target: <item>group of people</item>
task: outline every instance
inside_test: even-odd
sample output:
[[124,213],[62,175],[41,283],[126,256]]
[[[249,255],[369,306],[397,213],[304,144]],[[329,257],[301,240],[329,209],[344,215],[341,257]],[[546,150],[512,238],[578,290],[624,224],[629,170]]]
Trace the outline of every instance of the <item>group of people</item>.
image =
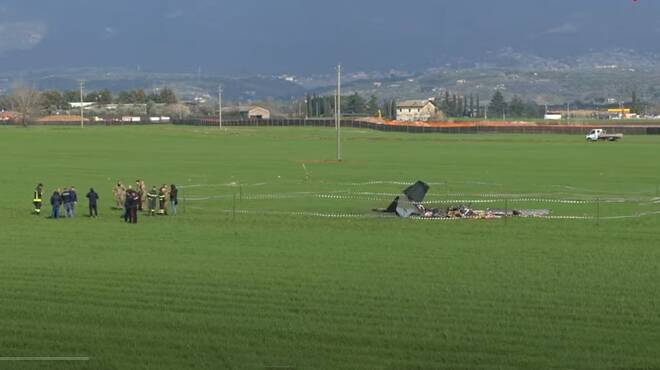
[[151,216],[160,215],[168,215],[168,206],[172,215],[176,215],[178,202],[178,189],[173,183],[169,186],[164,184],[160,187],[153,186],[150,191],[146,191],[146,186],[144,180],[136,180],[134,189],[131,185],[125,187],[121,181],[118,181],[113,190],[116,204],[114,208],[124,210],[123,217],[125,222],[130,223],[137,223],[138,211],[145,211],[145,201],[147,214]]
[[[146,201],[148,215],[168,215],[168,208],[172,215],[176,215],[178,202],[178,188],[173,184],[169,186],[164,184],[158,189],[155,185],[147,193],[144,181],[137,179],[135,189],[130,185],[126,189],[119,180],[113,190],[116,203],[115,208],[123,211],[122,217],[126,223],[137,223],[138,211],[144,211],[145,201]],[[75,187],[71,186],[66,188],[55,190],[50,197],[51,213],[51,218],[55,219],[62,218],[73,218],[78,201],[78,197]],[[44,185],[40,182],[34,190],[33,201],[34,209],[32,214],[41,215],[44,199]],[[86,196],[89,208],[89,218],[98,218],[98,204],[99,194],[91,187]],[[60,213],[60,208],[64,208],[64,215]]]
[[[52,209],[51,214],[51,218],[55,219],[62,218],[73,218],[75,215],[75,209],[78,202],[78,197],[75,187],[71,186],[63,190],[59,188],[54,191],[50,198],[50,204]],[[42,183],[39,183],[34,191],[33,200],[34,209],[33,214],[40,215],[43,206],[44,194],[44,187]],[[89,208],[89,217],[98,217],[98,210],[97,203],[99,196],[92,187],[86,196],[88,198]],[[63,216],[60,214],[60,210],[63,206],[64,212]]]

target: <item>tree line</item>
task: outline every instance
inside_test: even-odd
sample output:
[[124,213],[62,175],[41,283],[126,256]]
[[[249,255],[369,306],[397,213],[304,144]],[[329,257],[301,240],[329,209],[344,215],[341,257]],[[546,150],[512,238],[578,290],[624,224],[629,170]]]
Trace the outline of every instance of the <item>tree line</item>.
[[[54,114],[72,109],[69,103],[77,103],[81,101],[80,92],[72,90],[61,92],[57,90],[50,90],[40,91],[24,86],[16,86],[8,95],[0,96],[0,110],[14,111],[18,113],[23,124],[30,120],[32,116],[39,113]],[[148,94],[142,89],[123,91],[115,96],[110,90],[106,89],[89,92],[83,96],[83,102],[91,102],[104,105],[113,104],[144,104],[148,106],[158,104],[172,105],[177,104],[179,100],[172,89],[166,87]]]
[[[387,119],[394,119],[396,116],[396,99],[379,101],[377,97],[373,95],[366,99],[356,92],[347,96],[342,96],[341,106],[342,114],[346,115],[365,116],[381,116]],[[305,117],[332,117],[335,113],[335,107],[336,105],[335,96],[320,96],[315,94],[313,95],[307,95],[305,101]]]
[[[445,116],[455,118],[500,118],[504,117],[519,118],[542,118],[545,111],[544,107],[532,101],[524,101],[516,95],[508,102],[500,91],[495,92],[488,104],[482,104],[480,97],[473,94],[461,96],[446,91],[443,96],[435,98],[434,103],[439,110],[443,112]],[[380,100],[373,95],[366,99],[356,92],[350,95],[342,97],[342,114],[348,115],[375,116],[380,116],[386,119],[396,119],[397,102],[395,99]],[[306,96],[305,103],[305,117],[330,117],[334,115],[335,109],[335,96],[320,96],[315,94]]]

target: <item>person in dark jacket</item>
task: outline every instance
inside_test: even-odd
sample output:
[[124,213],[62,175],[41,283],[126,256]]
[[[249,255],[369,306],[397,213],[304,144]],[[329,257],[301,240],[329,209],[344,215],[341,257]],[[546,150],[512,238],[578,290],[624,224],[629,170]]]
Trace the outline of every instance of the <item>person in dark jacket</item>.
[[97,200],[98,202],[99,196],[96,192],[95,192],[93,188],[90,188],[89,194],[88,192],[86,196],[88,198],[89,204],[89,217],[98,217]]
[[59,213],[60,207],[62,203],[62,198],[59,189],[55,191],[54,192],[50,199],[50,203],[52,207],[52,211],[51,218],[56,219],[60,218],[59,217]]
[[171,184],[170,195],[169,193],[170,202],[170,206],[172,214],[172,215],[176,215],[177,211],[178,199],[178,190],[174,184]]
[[137,222],[138,205],[140,197],[137,191],[133,190],[129,185],[129,190],[127,190],[126,195],[126,213],[124,218],[126,222],[136,224]]
[[131,195],[130,212],[130,222],[134,224],[137,224],[138,220],[138,211],[140,200],[140,196],[138,192],[139,191],[133,191]]
[[124,200],[124,215],[123,217],[125,222],[128,223],[131,219],[131,214],[130,207],[132,202],[134,189],[133,191],[132,186],[129,185],[128,188],[125,193]]
[[62,204],[63,202],[64,209],[64,213],[66,218],[70,218],[73,217],[73,212],[74,194],[71,190],[70,188],[61,192]]

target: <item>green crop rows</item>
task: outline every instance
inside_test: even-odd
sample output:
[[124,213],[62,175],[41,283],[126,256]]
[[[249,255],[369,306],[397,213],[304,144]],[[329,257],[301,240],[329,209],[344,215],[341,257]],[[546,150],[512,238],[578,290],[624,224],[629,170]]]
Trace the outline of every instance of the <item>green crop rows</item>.
[[[334,163],[334,130],[293,128],[263,129],[228,129],[161,126],[94,128],[0,128],[0,346],[0,369],[212,369],[224,368],[355,369],[449,368],[454,369],[601,369],[660,368],[660,215],[613,220],[607,217],[659,212],[660,137],[630,136],[618,143],[587,144],[579,135],[413,135],[344,130],[343,163]],[[492,203],[473,203],[474,208],[507,207],[548,208],[556,215],[589,217],[579,220],[547,219],[473,220],[449,222],[373,218],[372,208],[383,207],[410,182],[420,179],[432,183],[429,199],[443,207],[458,201],[496,200]],[[130,183],[142,177],[148,185],[179,184],[182,199],[177,217],[141,217],[137,226],[124,224],[118,211],[111,210],[113,183],[118,179]],[[81,200],[76,219],[54,220],[30,215],[32,189],[42,181],[49,195],[54,188],[75,185],[82,194],[91,186],[101,194],[99,219],[83,218],[86,202]],[[87,361],[8,361],[19,357],[89,357]],[[539,200],[590,200],[584,204],[543,202]]]

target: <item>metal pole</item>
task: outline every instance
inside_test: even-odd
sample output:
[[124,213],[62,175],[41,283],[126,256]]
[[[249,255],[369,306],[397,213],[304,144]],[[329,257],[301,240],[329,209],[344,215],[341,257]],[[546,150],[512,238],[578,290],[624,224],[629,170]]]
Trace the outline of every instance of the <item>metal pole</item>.
[[84,80],[80,80],[80,120],[81,128],[84,128],[84,103],[83,105],[84,99],[83,95],[84,85]]
[[338,65],[337,70],[337,116],[336,120],[337,138],[337,161],[342,161],[341,154],[341,65]]
[[219,128],[222,128],[222,89],[222,85],[219,85],[218,91],[219,103],[219,110],[218,114],[219,122]]

